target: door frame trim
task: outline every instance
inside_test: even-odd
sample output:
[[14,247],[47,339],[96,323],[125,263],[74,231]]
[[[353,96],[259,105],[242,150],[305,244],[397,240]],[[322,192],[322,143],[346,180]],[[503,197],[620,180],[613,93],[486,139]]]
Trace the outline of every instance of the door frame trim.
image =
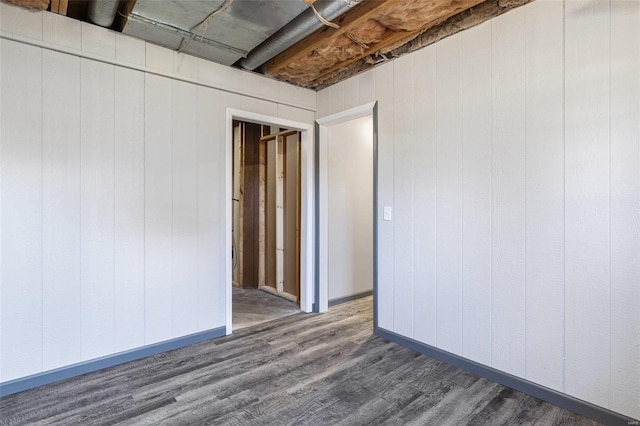
[[225,207],[225,248],[225,291],[226,309],[225,324],[227,336],[232,333],[232,258],[231,254],[233,217],[232,212],[233,177],[232,171],[233,151],[233,120],[283,127],[301,132],[301,206],[300,259],[300,309],[305,312],[312,312],[315,281],[315,258],[314,253],[315,243],[314,239],[315,235],[314,230],[316,226],[314,214],[315,210],[314,159],[314,124],[295,121],[258,113],[226,107],[225,174]]
[[316,198],[316,258],[315,297],[314,312],[324,312],[328,310],[328,275],[326,234],[327,230],[326,215],[322,210],[327,204],[327,178],[326,149],[328,137],[328,131],[331,126],[355,119],[371,115],[373,119],[373,202],[373,250],[372,254],[373,262],[373,305],[374,329],[377,329],[378,305],[377,295],[378,277],[378,234],[377,230],[378,218],[378,115],[377,102],[370,102],[341,112],[317,119],[315,127],[316,137],[316,154],[315,174],[316,186],[315,190]]

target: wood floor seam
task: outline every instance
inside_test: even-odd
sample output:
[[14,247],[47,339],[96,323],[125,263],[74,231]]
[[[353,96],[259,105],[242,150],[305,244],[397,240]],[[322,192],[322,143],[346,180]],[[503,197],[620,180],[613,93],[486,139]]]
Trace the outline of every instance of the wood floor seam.
[[0,399],[0,425],[269,425],[498,425],[559,425],[576,424],[590,426],[598,423],[407,348],[374,336],[372,332],[372,297],[367,297],[332,307],[326,314],[298,314],[241,329],[233,334],[4,397]]

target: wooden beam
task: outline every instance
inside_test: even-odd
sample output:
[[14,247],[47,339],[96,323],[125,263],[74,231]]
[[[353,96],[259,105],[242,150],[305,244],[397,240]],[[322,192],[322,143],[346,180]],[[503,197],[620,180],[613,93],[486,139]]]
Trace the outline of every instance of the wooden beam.
[[[487,0],[450,18],[438,25],[434,26],[410,41],[386,53],[387,58],[391,59],[408,54],[462,31],[473,27],[513,9],[524,5],[534,0],[515,0],[504,6],[504,0]],[[367,56],[326,77],[316,79],[306,86],[315,90],[320,90],[374,67],[380,62],[371,56]]]
[[50,11],[53,13],[59,14],[65,16],[66,16],[68,7],[68,0],[51,0],[50,7]]
[[46,10],[49,6],[49,0],[4,0],[5,2],[10,3],[30,9],[41,10]]
[[65,16],[67,15],[68,4],[68,0],[59,0],[58,14]]
[[118,31],[122,32],[127,23],[129,14],[131,13],[135,5],[137,0],[124,0],[122,5],[120,9],[120,12],[117,17],[117,22],[115,26],[114,26]]
[[392,0],[365,0],[340,17],[334,22],[341,26],[339,29],[325,26],[265,63],[264,68],[265,74],[272,75],[276,75],[279,71],[290,63],[299,59],[321,46],[330,38],[335,38],[347,32],[355,26],[364,23],[372,17],[378,14],[392,2]]
[[452,10],[448,13],[428,22],[418,30],[414,31],[397,31],[384,38],[381,42],[375,44],[365,51],[364,54],[339,62],[324,70],[322,70],[316,79],[323,79],[341,69],[349,66],[365,57],[389,48],[389,51],[400,44],[404,44],[412,40],[429,29],[440,24],[453,16],[458,14],[466,10],[483,2],[485,0],[475,0],[470,2],[465,2],[463,7],[457,8]]

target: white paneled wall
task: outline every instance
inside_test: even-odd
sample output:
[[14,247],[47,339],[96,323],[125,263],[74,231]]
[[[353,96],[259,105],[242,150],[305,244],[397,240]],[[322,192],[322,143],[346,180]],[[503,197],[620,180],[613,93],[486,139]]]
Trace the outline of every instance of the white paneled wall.
[[225,325],[225,210],[226,160],[225,153],[226,109],[230,107],[313,124],[316,93],[177,53],[114,32],[46,12],[33,12],[0,1],[0,382],[6,381]]
[[492,366],[520,377],[525,377],[525,226],[525,145],[525,66],[525,41],[524,36],[525,10],[521,8],[492,21],[492,171],[492,322]]
[[609,2],[600,0],[587,3],[566,2],[565,29],[565,217],[565,334],[565,390],[581,398],[605,406],[609,404],[611,358],[610,343],[611,312],[610,297],[610,174],[611,170],[610,155],[610,25]]
[[43,279],[42,203],[43,199],[42,134],[42,55],[40,49],[0,40],[0,57],[2,93],[1,102],[2,120],[0,130],[2,182],[1,186],[2,212],[1,266],[2,288],[1,310],[2,322],[2,376],[11,374],[18,376],[32,374],[34,365],[40,367],[43,363]]
[[43,205],[42,216],[43,225],[42,230],[43,253],[42,274],[43,320],[43,369],[54,369],[70,363],[81,355],[81,332],[80,325],[81,313],[80,244],[81,232],[80,219],[81,203],[80,130],[78,125],[81,115],[80,82],[81,64],[79,58],[46,51],[42,53],[43,68],[50,71],[42,77],[43,111],[57,111],[57,114],[43,114],[42,143],[42,201]]
[[393,82],[394,94],[393,117],[394,139],[393,169],[394,195],[393,205],[395,221],[392,222],[393,228],[393,249],[394,279],[395,285],[393,289],[393,312],[404,311],[406,315],[394,316],[394,329],[400,333],[409,337],[413,336],[414,282],[414,272],[412,266],[414,262],[413,237],[412,229],[414,221],[413,203],[414,169],[413,160],[414,156],[413,117],[412,111],[406,111],[401,104],[413,102],[413,95],[410,84],[413,79],[412,56],[408,55],[398,60],[401,66],[394,68]]
[[491,365],[492,342],[491,325],[492,312],[491,283],[492,224],[491,220],[492,204],[492,92],[491,75],[492,71],[491,58],[492,34],[490,25],[484,25],[471,32],[461,33],[462,51],[462,142],[462,236],[462,312],[467,313],[462,316],[463,356],[484,364]]
[[143,72],[116,67],[115,74],[115,119],[114,155],[115,177],[115,233],[114,237],[115,263],[115,350],[120,351],[139,346],[145,342],[145,284],[145,246],[144,242],[145,220],[145,182],[144,177],[145,149],[145,76]]
[[115,332],[115,293],[114,288],[115,236],[115,175],[114,138],[115,132],[114,65],[81,59],[81,119],[79,124],[81,132],[80,157],[81,179],[81,210],[80,214],[81,234],[80,242],[81,260],[81,325],[82,359],[84,360],[106,355],[114,352]]
[[610,221],[611,272],[610,303],[612,308],[610,321],[611,333],[610,409],[631,412],[627,407],[636,407],[635,418],[640,418],[640,363],[638,354],[640,350],[640,308],[640,265],[640,196],[640,127],[638,118],[640,114],[640,32],[638,3],[616,0],[610,4],[611,17],[610,120],[610,159],[611,165],[610,188]]
[[[436,50],[436,145],[435,170],[436,174],[435,191],[436,224],[435,233],[436,307],[436,345],[452,353],[461,354],[462,350],[462,191],[462,83],[461,42],[460,36],[444,40],[435,46]],[[410,228],[406,234],[412,234]],[[447,93],[438,97],[439,93]],[[400,306],[398,312],[403,312]],[[402,110],[395,113],[401,114]]]
[[548,2],[539,3],[535,8],[526,9],[526,26],[525,39],[526,49],[525,80],[526,136],[525,167],[526,171],[525,218],[525,261],[526,305],[525,366],[528,379],[557,390],[563,390],[564,329],[557,324],[563,324],[565,299],[564,288],[564,155],[563,134],[564,130],[563,85],[563,44],[557,41],[562,39],[563,25],[562,2]]
[[379,323],[380,327],[638,419],[640,415],[640,149],[640,2],[620,0],[573,1],[539,0],[318,93],[318,116],[332,114],[348,107],[348,99],[370,93],[373,80],[379,114],[379,206],[394,206],[394,222],[379,221]]

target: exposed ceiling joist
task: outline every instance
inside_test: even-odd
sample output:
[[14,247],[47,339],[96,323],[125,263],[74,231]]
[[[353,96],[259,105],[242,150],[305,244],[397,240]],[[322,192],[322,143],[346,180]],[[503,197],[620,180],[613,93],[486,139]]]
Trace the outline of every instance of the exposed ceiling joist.
[[290,63],[303,57],[311,51],[318,48],[324,44],[329,37],[337,37],[348,31],[353,26],[361,24],[365,22],[385,8],[389,2],[394,0],[372,0],[368,1],[364,1],[353,8],[342,16],[335,20],[336,24],[340,25],[339,29],[326,26],[307,37],[267,62],[262,68],[266,74],[274,75]]
[[[534,0],[487,0],[475,6],[451,17],[443,22],[428,29],[415,38],[390,50],[385,53],[385,60],[389,60],[415,51],[462,31],[473,27],[513,9],[529,3]],[[317,90],[322,89],[373,67],[377,63],[375,55],[369,55],[338,70],[332,74],[315,80],[312,87]]]
[[66,16],[68,7],[68,0],[51,0],[51,5],[50,10],[51,12]]
[[362,55],[353,57],[341,62],[337,63],[331,67],[321,72],[318,78],[322,79],[333,74],[337,71],[352,64],[362,59],[362,57],[374,54],[382,54],[386,53],[394,48],[404,44],[410,41],[428,29],[467,9],[480,3],[485,0],[470,0],[466,2],[460,2],[460,6],[451,10],[446,14],[438,17],[431,21],[425,22],[424,26],[417,30],[407,32],[403,31],[395,32],[385,38],[379,43],[373,45],[366,50]]
[[266,63],[263,67],[265,74],[302,86],[316,88],[318,80],[323,80],[366,57],[385,53],[415,38],[429,29],[466,10],[483,2],[483,0],[365,0],[357,7],[343,16],[340,30],[323,28]]

